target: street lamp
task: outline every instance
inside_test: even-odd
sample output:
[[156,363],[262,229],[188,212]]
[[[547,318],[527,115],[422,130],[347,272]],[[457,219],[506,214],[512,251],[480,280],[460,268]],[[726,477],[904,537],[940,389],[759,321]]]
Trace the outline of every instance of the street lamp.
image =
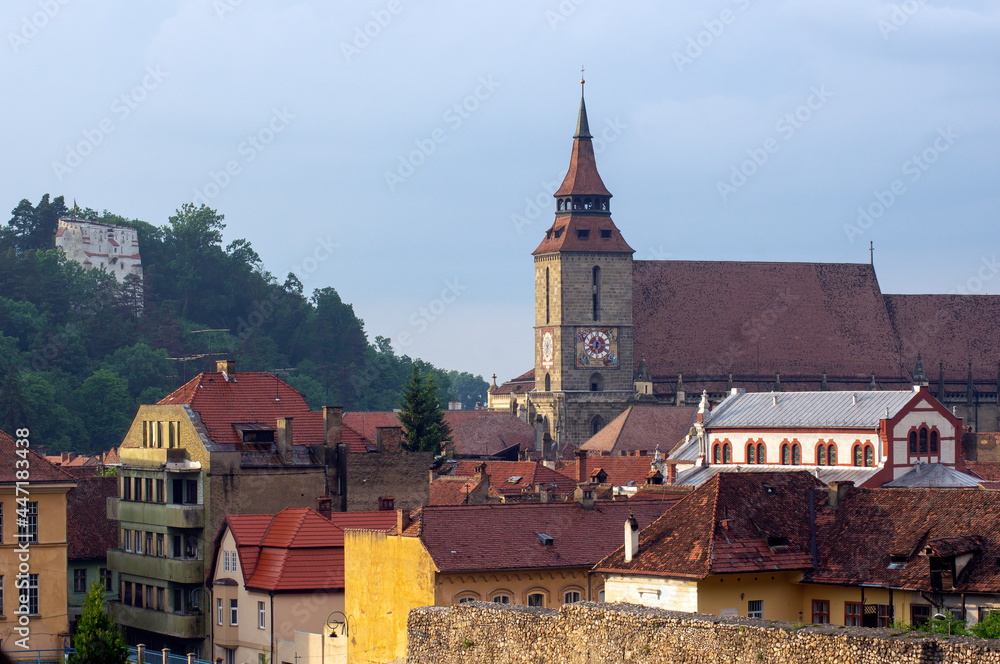
[[[330,631],[330,637],[337,638],[336,629],[338,626],[344,628],[344,636],[349,637],[349,617],[343,612],[339,611],[335,611],[328,615],[326,622],[326,626]],[[342,616],[343,620],[330,620],[337,615]]]

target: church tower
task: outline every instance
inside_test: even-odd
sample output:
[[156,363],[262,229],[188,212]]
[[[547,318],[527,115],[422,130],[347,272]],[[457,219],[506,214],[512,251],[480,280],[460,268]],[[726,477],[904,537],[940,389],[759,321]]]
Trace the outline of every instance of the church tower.
[[627,244],[611,218],[611,195],[598,173],[583,93],[568,173],[554,196],[556,203],[555,221],[533,254],[535,269],[535,388],[530,399],[536,419],[561,453],[568,447],[577,447],[625,409],[635,395],[633,366],[632,289],[633,249]]

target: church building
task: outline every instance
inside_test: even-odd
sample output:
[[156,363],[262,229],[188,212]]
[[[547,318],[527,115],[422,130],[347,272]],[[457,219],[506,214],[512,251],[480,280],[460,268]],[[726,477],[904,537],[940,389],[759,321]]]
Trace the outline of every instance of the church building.
[[598,173],[585,104],[582,97],[568,174],[556,193],[555,220],[534,252],[535,285],[534,369],[489,390],[489,409],[516,414],[536,427],[536,447],[550,455],[567,456],[633,403],[696,407],[704,391],[711,404],[718,404],[736,388],[752,392],[813,391],[906,391],[919,382],[972,432],[1000,431],[1000,295],[883,295],[872,264],[655,260],[639,261],[611,217],[611,194]]

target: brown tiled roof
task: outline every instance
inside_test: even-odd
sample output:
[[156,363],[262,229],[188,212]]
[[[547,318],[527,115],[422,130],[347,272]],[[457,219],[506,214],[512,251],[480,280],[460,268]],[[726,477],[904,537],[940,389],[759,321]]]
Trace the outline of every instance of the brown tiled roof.
[[993,481],[1000,481],[1000,462],[995,462],[965,461],[966,465],[968,469],[983,479]]
[[684,438],[691,426],[697,411],[697,407],[677,407],[636,405],[628,408],[582,445],[581,449],[597,452],[611,452],[612,454],[621,452],[644,451],[652,452],[657,446],[664,453],[669,452]]
[[574,491],[577,484],[576,480],[564,474],[545,467],[541,462],[531,461],[492,461],[484,462],[467,460],[456,462],[453,476],[471,478],[475,476],[475,467],[482,463],[486,463],[486,470],[491,486],[498,495],[518,495],[527,491],[532,491],[537,484],[556,484],[556,493],[566,495]]
[[[941,555],[980,549],[955,584],[955,592],[997,592],[1000,588],[1000,519],[1000,492],[978,489],[944,489],[894,488],[890,489],[854,489],[848,492],[836,510],[819,509],[817,519],[818,529],[819,567],[809,576],[813,582],[855,585],[866,584],[927,591],[932,590],[928,555],[922,553],[927,547]],[[905,569],[889,569],[890,556],[906,556]]]
[[241,444],[242,440],[234,424],[253,423],[275,427],[278,417],[294,417],[292,424],[293,443],[297,445],[323,444],[325,440],[322,413],[311,411],[304,398],[293,388],[272,374],[261,372],[236,372],[227,382],[220,372],[202,373],[160,401],[160,405],[186,404],[199,414],[211,440],[218,444]]
[[807,569],[811,567],[808,490],[823,486],[808,472],[768,473],[720,473],[682,499],[653,524],[641,532],[638,554],[629,562],[624,561],[624,547],[620,547],[595,566],[595,571],[697,579],[702,579],[711,574],[758,571]]
[[450,477],[446,476],[437,478],[430,483],[429,494],[429,505],[461,505],[466,504],[469,495],[483,484],[469,477]]
[[[557,214],[554,223],[546,232],[545,236],[533,255],[555,252],[573,252],[634,253],[633,249],[629,246],[610,216],[603,215],[570,213],[568,214]],[[606,238],[602,237],[602,231],[610,232],[610,237]]]
[[[593,509],[584,509],[576,503],[504,504],[425,507],[413,516],[420,523],[412,525],[404,534],[418,533],[439,571],[459,571],[558,568],[590,566],[622,543],[623,525],[632,510],[641,527],[650,523],[662,513],[663,506],[655,502],[597,502]],[[554,543],[545,546],[538,538],[539,532],[552,537]]]
[[15,462],[26,457],[18,454],[18,450],[27,450],[26,455],[30,476],[28,481],[33,483],[66,482],[75,482],[76,478],[65,471],[57,467],[29,448],[18,448],[13,438],[0,430],[0,484],[9,484],[18,481],[15,473],[17,469]]
[[825,371],[860,377],[897,375],[895,334],[871,264],[832,264],[707,261],[635,261],[633,271],[633,313],[636,358],[645,355],[652,376],[673,379],[682,372],[689,381],[703,375],[790,373],[819,375]]
[[623,457],[587,456],[583,461],[583,472],[580,471],[580,458],[557,463],[556,470],[570,477],[577,482],[587,482],[598,468],[603,469],[606,475],[606,483],[616,486],[627,486],[631,480],[635,485],[645,485],[645,480],[651,469],[651,464],[655,458],[651,456],[633,456]]
[[946,377],[952,380],[968,375],[968,362],[973,362],[973,380],[995,387],[997,379],[997,349],[1000,345],[1000,327],[996,324],[1000,317],[1000,295],[885,295],[886,306],[901,343],[903,369],[912,371],[919,353],[931,384],[936,381],[941,361]]
[[493,392],[493,394],[515,394],[524,393],[534,389],[535,378],[534,375],[534,369],[532,369],[498,386]]
[[[445,421],[451,426],[453,440],[452,451],[459,456],[484,456],[497,453],[514,445],[518,445],[523,449],[532,449],[534,445],[534,431],[532,427],[511,414],[480,410],[465,411],[443,411]],[[345,436],[347,426],[364,439],[364,444],[375,444],[378,427],[402,427],[397,413],[392,411],[376,411],[372,412],[344,412]]]
[[403,427],[397,413],[393,411],[352,411],[343,413],[343,422],[345,427],[349,427],[366,441],[366,444],[375,444],[377,437],[377,429],[381,427]]
[[108,549],[118,547],[118,533],[117,522],[107,519],[107,499],[118,495],[118,476],[90,476],[77,478],[77,485],[67,494],[67,555],[69,560],[97,560],[106,558]]

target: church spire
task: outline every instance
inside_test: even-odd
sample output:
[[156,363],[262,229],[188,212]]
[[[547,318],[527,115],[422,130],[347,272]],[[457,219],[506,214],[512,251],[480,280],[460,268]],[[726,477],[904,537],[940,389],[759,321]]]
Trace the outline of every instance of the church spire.
[[585,81],[582,75],[583,69],[581,69],[581,100],[576,131],[573,139],[592,139],[589,129],[589,124],[586,111],[584,89]]

